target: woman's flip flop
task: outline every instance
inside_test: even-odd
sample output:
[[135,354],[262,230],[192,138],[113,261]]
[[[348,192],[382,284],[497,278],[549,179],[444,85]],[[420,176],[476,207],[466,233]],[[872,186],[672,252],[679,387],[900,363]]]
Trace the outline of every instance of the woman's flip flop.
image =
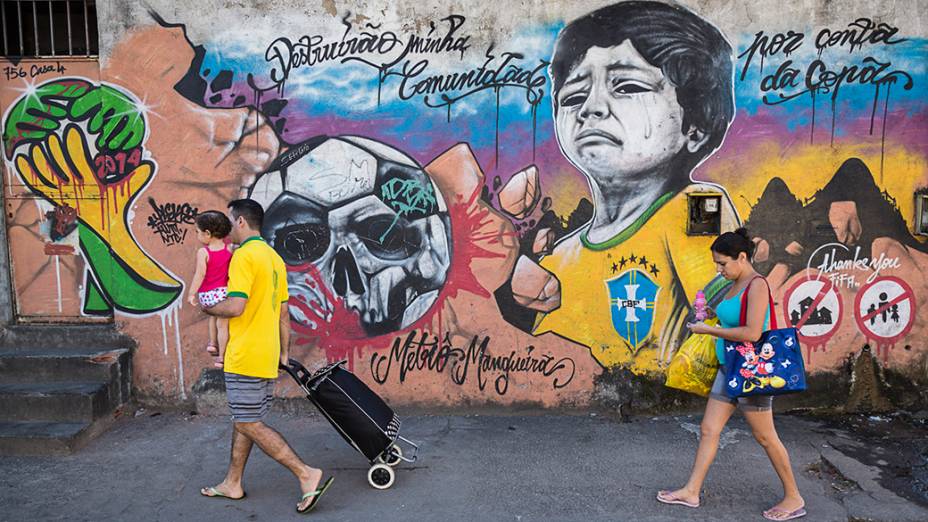
[[691,508],[698,508],[700,503],[694,503],[672,496],[670,491],[660,491],[657,496],[658,501],[666,504],[681,505]]
[[773,508],[763,512],[764,519],[775,521],[786,521],[800,518],[805,516],[807,513],[803,506],[800,508],[791,512],[778,508]]
[[329,477],[323,484],[321,487],[314,491],[306,493],[301,497],[301,502],[307,498],[314,497],[304,510],[297,508],[297,512],[302,514],[307,513],[313,509],[321,497],[326,491],[334,480],[334,477]]

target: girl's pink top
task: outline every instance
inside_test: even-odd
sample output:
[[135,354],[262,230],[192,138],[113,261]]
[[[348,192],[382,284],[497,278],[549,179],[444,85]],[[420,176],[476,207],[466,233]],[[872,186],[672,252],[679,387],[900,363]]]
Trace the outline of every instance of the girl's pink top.
[[206,273],[202,283],[197,292],[206,292],[218,288],[227,286],[228,280],[229,265],[233,254],[227,246],[215,252],[206,247],[208,256],[207,260]]

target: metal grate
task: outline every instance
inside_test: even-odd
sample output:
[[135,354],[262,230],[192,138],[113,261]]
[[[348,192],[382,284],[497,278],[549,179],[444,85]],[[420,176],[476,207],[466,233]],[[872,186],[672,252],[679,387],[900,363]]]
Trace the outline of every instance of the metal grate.
[[0,9],[0,21],[3,31],[2,43],[4,56],[18,58],[68,56],[96,56],[98,52],[98,35],[96,5],[96,0],[2,0],[2,9]]

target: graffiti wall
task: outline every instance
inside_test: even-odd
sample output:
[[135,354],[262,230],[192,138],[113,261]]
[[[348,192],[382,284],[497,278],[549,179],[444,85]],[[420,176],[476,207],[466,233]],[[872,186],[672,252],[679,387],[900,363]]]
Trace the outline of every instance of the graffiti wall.
[[142,396],[182,401],[206,367],[207,318],[183,300],[196,266],[195,215],[242,196],[257,200],[267,212],[261,234],[287,263],[294,356],[312,365],[341,359],[390,401],[407,404],[583,406],[645,382],[657,383],[686,335],[697,290],[717,304],[731,287],[718,273],[708,248],[718,233],[746,225],[758,246],[754,264],[773,286],[779,319],[798,328],[810,376],[829,380],[867,345],[885,369],[924,383],[928,361],[925,272],[928,262],[928,128],[928,40],[914,13],[920,2],[851,3],[839,9],[828,2],[806,2],[772,14],[765,4],[630,2],[525,2],[517,16],[500,16],[493,2],[280,2],[255,11],[222,2],[150,2],[150,7],[100,1],[100,60],[4,60],[2,88],[4,179],[16,312],[22,320],[115,320],[139,340],[134,385]]

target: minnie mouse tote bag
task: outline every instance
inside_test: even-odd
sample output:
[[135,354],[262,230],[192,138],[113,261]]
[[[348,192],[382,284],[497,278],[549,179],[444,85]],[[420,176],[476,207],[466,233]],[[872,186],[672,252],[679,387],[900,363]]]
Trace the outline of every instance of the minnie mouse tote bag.
[[[772,295],[768,284],[768,294],[771,330],[765,331],[756,342],[741,342],[725,341],[726,374],[726,390],[729,396],[734,398],[759,395],[779,395],[804,391],[806,387],[805,370],[796,328],[778,328]],[[745,324],[747,313],[747,289],[741,298],[740,324]]]

